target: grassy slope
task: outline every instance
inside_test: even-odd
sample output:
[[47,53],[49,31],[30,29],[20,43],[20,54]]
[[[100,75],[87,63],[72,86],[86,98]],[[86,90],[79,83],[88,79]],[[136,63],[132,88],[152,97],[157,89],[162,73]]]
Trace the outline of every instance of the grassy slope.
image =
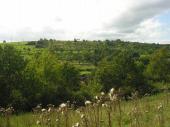
[[[38,51],[42,52],[42,51],[47,49],[45,48],[35,48],[35,46],[33,45],[27,45],[26,46],[27,42],[13,42],[8,44],[12,45],[21,52],[23,56],[28,57],[28,58],[32,56]],[[74,66],[80,70],[80,74],[91,74],[91,71],[95,69],[95,66],[91,64],[87,63],[83,63],[82,61],[79,65],[78,61],[71,61],[70,63],[74,65]],[[66,57],[62,55],[64,55],[64,53],[68,53],[67,54],[69,58],[69,53],[70,55],[69,51],[66,50],[71,50],[69,49],[73,50],[73,52],[77,53],[77,49],[76,49],[75,45],[71,44],[69,47],[69,44],[65,42],[58,42],[55,44],[64,50],[64,52],[62,52],[58,55],[56,56],[59,57]],[[86,50],[86,48],[89,48],[87,47],[82,47],[81,46],[81,50],[83,50],[82,48],[85,48],[84,50]],[[61,60],[64,61],[66,60]],[[1,45],[3,45],[2,43]]]

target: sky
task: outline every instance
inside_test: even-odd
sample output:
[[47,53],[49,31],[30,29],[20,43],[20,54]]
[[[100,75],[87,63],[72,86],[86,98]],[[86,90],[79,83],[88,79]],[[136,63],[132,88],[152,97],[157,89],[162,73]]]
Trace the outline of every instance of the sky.
[[59,40],[73,40],[74,38],[91,40],[120,39],[128,41],[135,41],[155,43],[170,43],[170,0],[0,0],[0,41],[4,40],[11,41],[26,41],[37,40],[41,38],[45,38],[49,39],[51,38]]

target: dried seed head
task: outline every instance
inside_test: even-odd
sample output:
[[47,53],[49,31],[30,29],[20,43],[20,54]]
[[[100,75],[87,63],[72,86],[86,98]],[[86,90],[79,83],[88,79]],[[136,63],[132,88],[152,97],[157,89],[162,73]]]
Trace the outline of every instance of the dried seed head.
[[52,108],[48,108],[48,112],[51,112],[52,110]]
[[93,97],[97,100],[99,100],[99,97],[97,96]]
[[47,122],[50,122],[52,120],[49,118],[48,117]]
[[36,122],[37,125],[40,125],[41,123],[38,119]]
[[81,119],[82,119],[86,116],[84,114],[81,114]]
[[76,124],[71,127],[80,127],[80,125],[78,121],[77,123],[74,123]]
[[86,101],[85,102],[86,107],[87,106],[92,104],[92,102],[88,100]]
[[102,100],[97,100],[97,103],[98,105],[101,101]]
[[75,127],[79,127],[80,125],[78,121],[75,125]]
[[78,110],[77,108],[76,113],[80,114],[81,113],[79,109]]
[[117,101],[118,99],[117,94],[112,95],[114,96],[110,96],[110,100],[113,101]]
[[101,92],[101,95],[104,96],[106,94],[103,92]]
[[162,103],[160,103],[157,108],[159,110],[161,110],[163,107]]
[[66,108],[67,106],[67,104],[63,103],[61,105],[60,103],[60,108]]
[[110,94],[114,94],[115,89],[113,88],[110,89]]
[[108,107],[108,105],[106,104],[102,104],[102,107]]
[[44,109],[41,109],[41,112],[46,112],[46,109],[42,108]]

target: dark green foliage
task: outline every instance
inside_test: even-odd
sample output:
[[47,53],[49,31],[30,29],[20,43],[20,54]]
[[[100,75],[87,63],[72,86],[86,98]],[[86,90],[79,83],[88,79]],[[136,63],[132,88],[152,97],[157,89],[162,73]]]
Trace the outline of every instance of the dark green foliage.
[[[5,105],[9,104],[10,101],[14,99],[13,98],[11,95],[13,91],[14,93],[13,89],[17,89],[21,87],[22,76],[22,72],[26,65],[26,61],[24,59],[20,54],[15,48],[9,45],[2,45],[4,46],[0,46],[0,101],[0,105]],[[17,96],[20,96],[18,91],[17,95],[18,94]]]
[[59,62],[54,55],[50,54],[48,51],[43,52],[40,54],[36,54],[31,61],[25,61],[23,56],[21,56],[19,52],[13,47],[8,45],[0,46],[0,101],[0,105],[3,106],[12,105],[16,109],[25,110],[29,110],[35,106],[39,103],[43,103],[44,106],[50,103],[57,104],[72,99],[74,95],[74,92],[78,91],[80,87],[80,83],[79,74],[78,70],[71,65],[70,64],[60,63]]
[[103,88],[103,90],[108,92],[112,87],[117,88],[115,89],[122,88],[126,91],[124,92],[132,92],[132,90],[137,90],[143,92],[145,91],[146,86],[146,82],[144,81],[144,77],[140,69],[135,63],[139,59],[139,55],[137,53],[130,51],[124,51],[120,53],[110,62],[107,62],[101,63],[100,67],[97,72],[96,75],[98,82],[102,84]]
[[35,46],[37,47],[35,48],[44,48],[48,46],[49,41],[46,39],[41,39],[37,41]]
[[141,95],[151,91],[151,83],[158,82],[163,82],[170,83],[170,45],[149,44],[124,42],[119,39],[117,40],[93,41],[81,41],[76,39],[73,41],[58,41],[51,39],[49,40],[45,39],[41,39],[38,41],[33,41],[21,46],[20,43],[14,44],[1,44],[0,47],[0,106],[7,106],[12,105],[15,109],[25,111],[31,110],[31,108],[42,102],[44,106],[50,103],[57,105],[68,100],[72,101],[76,101],[78,105],[82,105],[85,100],[92,99],[94,95],[102,91],[108,91],[113,87],[117,89],[121,88],[124,94],[130,93],[135,90],[138,90]]
[[161,49],[156,51],[154,51],[156,52],[152,54],[150,60],[150,62],[147,68],[146,72],[147,76],[154,80],[158,81],[162,81],[166,82],[170,81],[170,54],[169,54],[167,49]]

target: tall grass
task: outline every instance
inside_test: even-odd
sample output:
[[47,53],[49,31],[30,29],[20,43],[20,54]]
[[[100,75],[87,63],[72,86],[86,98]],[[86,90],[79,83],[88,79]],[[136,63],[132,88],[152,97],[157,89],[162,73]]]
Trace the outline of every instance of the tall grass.
[[6,109],[1,108],[0,127],[170,127],[170,106],[169,99],[170,101],[169,92],[151,96],[146,96],[142,98],[139,98],[137,93],[133,94],[130,101],[125,101],[120,95],[119,97],[119,92],[115,91],[112,89],[109,94],[101,93],[101,95],[95,97],[94,100],[88,101],[85,102],[85,106],[74,109],[72,104],[69,102],[61,104],[59,107],[54,107],[52,104],[43,109],[41,105],[35,108],[34,112],[20,115],[13,115]]

